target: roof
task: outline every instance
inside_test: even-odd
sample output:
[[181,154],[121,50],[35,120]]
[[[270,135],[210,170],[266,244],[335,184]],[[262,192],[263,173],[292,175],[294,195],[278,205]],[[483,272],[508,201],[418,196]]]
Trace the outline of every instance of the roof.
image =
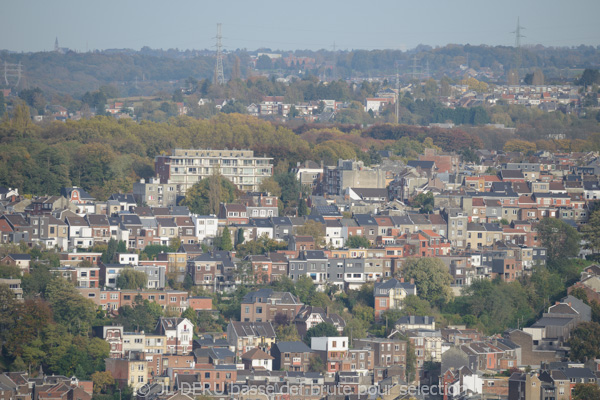
[[415,168],[426,169],[430,169],[434,168],[436,162],[432,161],[427,161],[411,160],[407,162],[407,166]]
[[269,322],[237,322],[233,321],[235,322],[230,322],[234,331],[238,337],[252,336],[255,337],[262,337],[275,338],[276,334],[271,323]]
[[432,316],[402,316],[397,322],[396,320],[396,324],[403,325],[429,325],[435,322],[435,318]]
[[289,352],[290,353],[301,353],[312,352],[312,349],[308,347],[305,343],[301,341],[297,341],[291,342],[278,342],[272,346],[277,347],[281,353]]
[[268,288],[264,288],[257,291],[251,292],[245,295],[241,303],[244,304],[248,304],[274,302],[277,304],[301,304],[294,295],[288,292],[276,292]]
[[255,348],[245,353],[241,356],[242,360],[273,360],[274,358],[259,348]]

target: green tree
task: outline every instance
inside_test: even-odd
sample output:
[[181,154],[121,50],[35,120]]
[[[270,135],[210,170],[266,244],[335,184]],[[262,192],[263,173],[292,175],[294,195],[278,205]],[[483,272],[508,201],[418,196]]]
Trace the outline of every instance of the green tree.
[[11,329],[15,326],[17,317],[19,316],[20,303],[16,300],[13,292],[7,284],[0,284],[0,341],[6,340]]
[[410,258],[405,261],[402,269],[402,273],[405,279],[414,279],[417,290],[417,295],[421,298],[433,303],[446,303],[451,300],[452,296],[450,285],[453,279],[444,263],[440,259],[427,257],[423,258]]
[[538,235],[543,247],[547,249],[548,262],[550,266],[556,265],[557,262],[565,258],[576,257],[580,249],[580,236],[577,230],[562,220],[553,218],[543,218],[537,226]]
[[1,90],[0,92],[0,118],[2,118],[6,112],[6,109],[5,100],[4,94]]
[[238,228],[237,233],[237,245],[240,245],[244,243],[245,239],[244,233],[244,229],[242,228]]
[[124,268],[121,272],[117,278],[116,283],[117,287],[124,289],[142,289],[146,288],[148,277],[145,273],[141,271],[137,271],[132,268]]
[[590,217],[588,223],[581,227],[582,235],[585,242],[585,248],[592,250],[593,253],[597,253],[600,252],[600,209],[593,211]]
[[66,327],[71,334],[78,335],[86,334],[91,328],[91,322],[95,319],[96,311],[96,305],[90,300],[83,297],[72,284],[64,279],[57,277],[48,283],[46,294],[49,303],[54,313],[54,319]]
[[355,339],[361,339],[367,337],[368,332],[367,331],[369,325],[365,323],[365,322],[361,320],[356,318],[352,318],[346,322],[346,325],[343,332],[344,336],[349,337],[350,344]]
[[322,322],[307,330],[303,340],[308,346],[310,346],[312,337],[332,337],[339,336],[339,333],[336,327],[332,324],[326,322]]
[[314,354],[310,356],[309,363],[309,372],[315,372],[321,374],[325,373],[325,365],[322,359],[319,355]]
[[600,399],[600,388],[597,384],[589,383],[585,384],[581,383],[577,383],[573,388],[572,397],[573,400],[595,400]]
[[316,288],[312,279],[305,275],[301,275],[297,280],[293,294],[297,296],[302,303],[308,304],[315,295],[316,293]]
[[181,313],[181,318],[186,318],[196,327],[197,323],[198,316],[196,312],[193,308],[189,307]]
[[306,201],[304,198],[301,198],[299,202],[298,209],[298,216],[300,217],[308,215],[308,209]]
[[230,232],[228,227],[226,226],[225,226],[222,232],[220,243],[220,250],[226,251],[230,251],[233,250],[233,246]]
[[572,331],[569,343],[571,349],[569,356],[572,361],[578,361],[583,362],[595,359],[600,357],[600,324],[593,322],[585,322],[580,324]]
[[237,196],[237,189],[233,183],[220,175],[214,174],[217,176],[203,179],[192,186],[186,193],[186,195],[181,204],[189,207],[192,213],[205,215],[210,214],[217,214],[219,210],[219,203],[231,203]]
[[346,247],[351,248],[367,248],[367,249],[371,247],[371,243],[370,242],[366,237],[354,235],[351,235],[346,242]]

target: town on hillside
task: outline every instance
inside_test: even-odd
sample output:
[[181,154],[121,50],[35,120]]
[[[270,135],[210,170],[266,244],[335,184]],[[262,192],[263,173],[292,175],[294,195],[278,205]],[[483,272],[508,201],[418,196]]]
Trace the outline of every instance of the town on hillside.
[[362,160],[340,159],[331,166],[310,161],[298,162],[286,179],[275,180],[274,158],[250,150],[175,148],[155,156],[154,176],[134,183],[129,193],[115,193],[100,201],[79,186],[62,187],[60,195],[31,196],[11,187],[0,187],[0,371],[0,398],[7,400],[104,400],[136,398],[140,400],[245,399],[281,400],[434,398],[445,399],[586,399],[598,392],[600,379],[600,266],[596,263],[600,249],[600,155],[596,152],[529,152],[476,150],[467,161],[459,154],[433,147],[406,162],[384,150],[376,152],[378,162],[367,166]]

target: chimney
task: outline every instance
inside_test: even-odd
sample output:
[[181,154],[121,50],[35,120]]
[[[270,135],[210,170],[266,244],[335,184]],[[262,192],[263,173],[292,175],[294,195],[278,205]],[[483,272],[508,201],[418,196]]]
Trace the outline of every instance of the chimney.
[[415,320],[415,318],[412,314],[409,318],[410,324],[414,324]]
[[402,283],[404,283],[404,279],[402,276],[400,279],[401,284]]
[[413,284],[414,286],[414,278],[411,278],[410,280],[410,284]]
[[328,319],[330,314],[329,313],[329,306],[327,306],[326,309],[326,316]]

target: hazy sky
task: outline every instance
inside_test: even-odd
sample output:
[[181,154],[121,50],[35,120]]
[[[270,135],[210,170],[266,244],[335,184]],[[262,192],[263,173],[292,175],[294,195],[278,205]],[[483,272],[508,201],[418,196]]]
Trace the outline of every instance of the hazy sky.
[[524,27],[522,45],[539,44],[549,46],[600,45],[600,0],[443,0],[301,1],[234,0],[230,1],[174,0],[53,0],[0,0],[0,48],[15,51],[52,51],[57,36],[60,46],[80,51],[113,48],[140,48],[147,45],[152,48],[205,49],[214,47],[217,22],[222,22],[223,48],[230,50],[241,48],[252,50],[263,47],[286,50],[333,48],[334,41],[338,49],[409,49],[421,44],[441,46],[451,43],[463,44],[514,45],[517,16]]

